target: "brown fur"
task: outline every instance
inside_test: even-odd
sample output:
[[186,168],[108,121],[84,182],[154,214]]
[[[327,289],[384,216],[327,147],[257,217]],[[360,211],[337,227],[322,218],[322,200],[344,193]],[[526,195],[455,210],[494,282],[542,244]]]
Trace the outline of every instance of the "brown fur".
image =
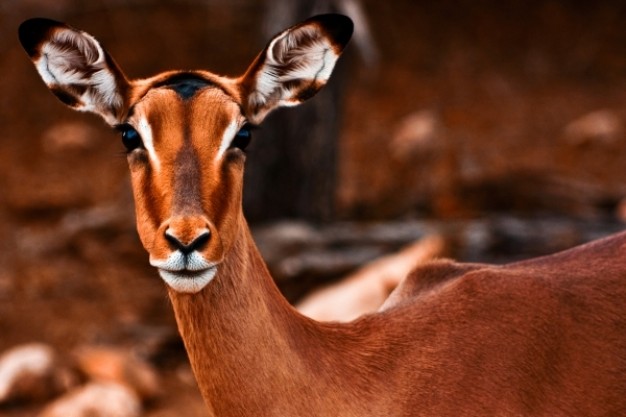
[[[137,214],[137,227],[143,243],[152,258],[163,259],[174,251],[164,233],[170,226],[184,243],[192,240],[204,226],[211,231],[211,239],[198,252],[207,260],[219,263],[216,278],[194,295],[169,290],[178,325],[205,401],[214,416],[334,416],[618,416],[626,412],[626,234],[621,234],[556,255],[504,266],[465,265],[447,261],[432,262],[415,270],[391,297],[384,310],[349,323],[319,323],[298,314],[278,292],[254,244],[241,209],[244,154],[238,149],[228,149],[221,158],[216,158],[225,129],[232,122],[256,122],[276,106],[303,99],[303,92],[276,85],[256,97],[251,107],[247,97],[262,86],[258,78],[268,51],[262,52],[243,77],[234,80],[202,71],[191,72],[194,78],[205,78],[210,83],[186,98],[167,86],[168,78],[183,76],[181,72],[167,72],[146,80],[128,82],[109,58],[105,68],[120,85],[108,92],[104,83],[84,97],[70,86],[48,85],[62,90],[110,122],[135,125],[147,119],[160,165],[153,162],[144,148],[128,153]],[[20,29],[20,38],[36,64],[42,58],[39,52],[52,33],[65,33],[93,47],[91,39],[65,25],[40,19],[26,22]],[[342,51],[352,30],[345,18],[322,16],[293,27],[317,30],[326,51]],[[306,57],[305,62],[317,71],[304,86],[321,87],[314,58]],[[114,97],[114,93],[124,98],[114,109],[100,106],[102,97]],[[48,69],[63,79],[63,66]]]
[[626,255],[626,234],[622,234],[554,256],[507,266],[465,265],[447,261],[432,262],[414,271],[404,285],[415,290],[382,313],[372,314],[348,324],[321,324],[297,315],[278,293],[251,240],[244,222],[238,239],[225,259],[218,280],[196,296],[171,294],[179,326],[202,391],[217,416],[309,416],[466,416],[487,415],[518,416],[619,416],[626,408],[626,265],[617,261]]

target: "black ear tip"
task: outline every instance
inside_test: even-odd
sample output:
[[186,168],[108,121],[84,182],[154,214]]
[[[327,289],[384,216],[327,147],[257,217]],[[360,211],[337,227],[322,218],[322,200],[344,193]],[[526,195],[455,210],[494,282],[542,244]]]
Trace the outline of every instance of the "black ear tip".
[[324,29],[342,48],[346,46],[350,39],[353,33],[354,27],[353,21],[347,16],[339,14],[324,14],[322,15],[315,16],[307,20],[307,22],[315,22],[321,25]]
[[33,18],[23,22],[18,29],[18,36],[21,43],[24,48],[31,57],[38,53],[38,49],[41,42],[54,28],[66,26],[62,23],[54,20],[43,18]]

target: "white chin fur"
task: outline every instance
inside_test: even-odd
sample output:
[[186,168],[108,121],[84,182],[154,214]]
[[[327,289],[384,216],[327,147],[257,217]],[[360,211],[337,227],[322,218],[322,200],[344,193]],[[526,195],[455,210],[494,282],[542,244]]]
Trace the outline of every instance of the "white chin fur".
[[217,266],[212,266],[210,268],[200,271],[195,275],[183,274],[179,274],[175,272],[162,269],[159,269],[159,273],[161,277],[174,291],[182,293],[197,293],[212,281],[217,271]]

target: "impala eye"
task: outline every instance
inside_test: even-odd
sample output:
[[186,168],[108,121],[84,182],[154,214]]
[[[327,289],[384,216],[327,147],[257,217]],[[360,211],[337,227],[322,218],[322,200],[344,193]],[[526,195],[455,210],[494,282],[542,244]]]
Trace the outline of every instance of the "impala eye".
[[251,130],[251,126],[246,124],[237,132],[231,143],[230,148],[237,148],[243,151],[249,144],[251,140],[252,136]]
[[122,133],[122,143],[129,153],[130,152],[142,146],[142,141],[141,137],[135,128],[134,128],[128,124],[124,124],[119,127],[119,129]]

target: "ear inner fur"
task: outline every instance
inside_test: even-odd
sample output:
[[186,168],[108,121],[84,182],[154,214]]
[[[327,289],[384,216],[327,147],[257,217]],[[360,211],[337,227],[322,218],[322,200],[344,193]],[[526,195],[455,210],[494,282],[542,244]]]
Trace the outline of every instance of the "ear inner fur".
[[41,77],[55,95],[64,103],[78,110],[97,113],[111,125],[119,123],[129,101],[129,83],[114,61],[92,36],[62,23],[48,19],[39,18],[26,21],[19,27],[19,39],[35,65]]
[[310,19],[292,27],[276,35],[256,58],[240,81],[245,99],[244,108],[247,117],[250,122],[258,124],[275,108],[283,106],[294,106],[315,95],[326,83],[340,54],[350,38],[353,29],[351,21],[347,18],[334,15],[322,15]]

